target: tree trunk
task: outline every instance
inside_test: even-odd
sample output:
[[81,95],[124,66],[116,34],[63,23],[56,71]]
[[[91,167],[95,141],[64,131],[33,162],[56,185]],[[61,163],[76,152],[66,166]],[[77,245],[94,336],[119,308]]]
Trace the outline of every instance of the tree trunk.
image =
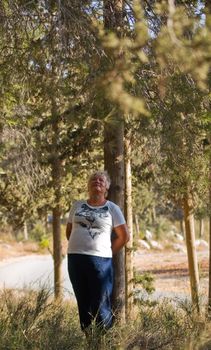
[[[208,300],[208,317],[211,318],[211,214],[209,214],[209,281]],[[210,156],[210,160],[209,179],[209,205],[211,209],[211,158]],[[211,4],[210,0],[205,0],[205,9],[211,16]],[[208,135],[209,143],[210,145],[211,143],[211,134]],[[208,211],[211,213],[211,210]],[[210,91],[210,86],[209,89]]]
[[180,230],[182,235],[185,236],[185,226],[184,219],[181,219],[180,222]]
[[198,267],[196,250],[195,245],[195,236],[194,221],[194,217],[192,212],[192,208],[189,197],[185,197],[183,201],[184,214],[185,228],[186,236],[186,240],[188,259],[189,270],[190,280],[191,291],[192,301],[194,306],[199,313],[199,307],[199,274]]
[[156,215],[156,213],[155,206],[152,206],[151,212],[152,224],[155,225],[157,220]]
[[201,218],[199,220],[199,238],[202,238],[204,235],[204,220],[205,219]]
[[47,205],[46,208],[44,210],[44,221],[45,233],[47,236],[48,232],[48,214]]
[[52,213],[53,217],[53,249],[54,269],[54,294],[56,298],[57,298],[61,297],[62,293],[62,289],[61,278],[62,280],[61,271],[62,258],[61,249],[61,228],[60,217],[61,215],[59,206],[57,206],[53,209]]
[[[209,279],[208,302],[208,317],[211,318],[211,214],[209,214]],[[209,174],[209,208],[211,208],[211,158],[210,156]],[[210,213],[210,210],[209,211]]]
[[58,126],[55,122],[52,127],[53,129],[53,136],[52,151],[53,149],[52,158],[52,177],[55,199],[55,205],[52,210],[53,220],[53,248],[54,270],[54,290],[55,298],[61,297],[62,293],[62,285],[61,280],[62,278],[61,273],[62,257],[61,234],[61,208],[60,204],[61,198],[61,183],[62,165],[59,156],[57,148],[58,132]]
[[[105,125],[104,134],[104,160],[105,168],[108,172],[111,178],[111,186],[109,192],[108,198],[112,201],[119,205],[123,212],[124,209],[124,145],[123,141],[124,131],[124,124],[120,120],[118,127],[118,133],[114,126],[110,123]],[[113,308],[116,315],[118,321],[124,322],[125,318],[125,269],[124,265],[125,255],[124,248],[120,252],[115,255],[113,259],[115,275],[114,280],[113,303]]]
[[[104,128],[104,165],[110,176],[112,184],[109,193],[108,198],[120,206],[121,209],[124,210],[124,119],[117,113],[113,116],[113,120],[107,121]],[[113,304],[113,308],[118,322],[123,323],[125,320],[125,268],[124,264],[125,258],[125,253],[123,248],[120,252],[115,255],[113,259],[115,276],[114,279]],[[104,0],[104,25],[106,30],[112,30],[116,32],[120,35],[120,31],[122,27],[123,7],[123,0]],[[109,101],[105,101],[106,105]]]
[[53,248],[54,270],[54,293],[56,298],[61,297],[62,292],[61,275],[62,256],[61,239],[61,219],[60,196],[60,192],[58,187],[60,179],[60,164],[58,160],[59,159],[55,159],[52,165],[52,172],[53,184],[55,191],[55,206],[52,211],[53,220],[52,225],[53,223]]
[[134,297],[133,299],[134,287],[133,262],[133,225],[132,202],[132,181],[131,176],[132,178],[131,171],[131,145],[130,141],[126,136],[125,141],[125,216],[130,234],[130,241],[126,244],[125,259],[125,280],[126,284],[125,288],[126,312],[126,320],[130,320],[133,312],[133,305]]
[[[209,282],[208,299],[208,317],[211,318],[211,213],[209,216]],[[209,198],[209,203],[211,209],[211,160],[210,163],[210,181]]]
[[136,237],[139,238],[140,230],[139,222],[138,217],[138,216],[136,213],[134,216],[135,225],[136,233]]
[[28,239],[28,230],[27,223],[25,220],[23,225],[24,235],[24,240],[27,241]]

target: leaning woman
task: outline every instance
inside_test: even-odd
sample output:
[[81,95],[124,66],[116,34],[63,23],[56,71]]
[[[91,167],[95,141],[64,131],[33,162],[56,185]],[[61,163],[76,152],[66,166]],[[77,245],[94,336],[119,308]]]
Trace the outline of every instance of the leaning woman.
[[[70,211],[66,230],[66,234],[68,241],[68,269],[69,275],[77,301],[80,320],[81,328],[85,333],[94,321],[101,329],[108,329],[112,326],[113,316],[111,304],[111,299],[113,287],[113,273],[112,256],[118,252],[127,242],[129,239],[128,229],[123,214],[118,206],[106,198],[110,184],[110,179],[106,171],[97,171],[91,175],[88,181],[88,199],[75,202]],[[111,239],[112,230],[115,232],[115,239]]]

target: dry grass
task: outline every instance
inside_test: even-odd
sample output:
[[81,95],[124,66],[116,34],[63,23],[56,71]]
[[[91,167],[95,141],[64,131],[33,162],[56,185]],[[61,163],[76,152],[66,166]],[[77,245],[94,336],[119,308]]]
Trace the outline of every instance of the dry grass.
[[[195,344],[205,326],[205,320],[196,316],[188,302],[180,303],[165,301],[153,304],[147,303],[136,306],[136,318],[123,326],[115,326],[103,335],[96,326],[92,328],[88,341],[81,331],[79,325],[76,307],[68,301],[55,302],[49,292],[42,288],[39,292],[25,291],[18,293],[14,291],[3,291],[0,295],[0,350],[41,350],[45,349],[54,350],[79,350],[83,349],[90,350],[118,350],[153,350],[157,349],[166,350],[180,350],[185,349],[186,345],[192,341]],[[206,338],[199,340],[200,344]]]

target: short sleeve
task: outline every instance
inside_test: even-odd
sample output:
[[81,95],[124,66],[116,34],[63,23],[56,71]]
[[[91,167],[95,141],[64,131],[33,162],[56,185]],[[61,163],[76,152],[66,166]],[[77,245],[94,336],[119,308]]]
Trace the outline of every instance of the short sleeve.
[[118,227],[116,226],[122,225],[126,223],[124,216],[119,206],[115,205],[114,205],[112,209],[113,223],[113,227]]

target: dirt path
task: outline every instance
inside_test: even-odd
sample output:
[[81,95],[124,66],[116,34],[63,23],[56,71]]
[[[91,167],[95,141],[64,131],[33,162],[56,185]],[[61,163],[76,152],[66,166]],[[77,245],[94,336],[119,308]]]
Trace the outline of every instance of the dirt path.
[[[141,272],[148,272],[152,273],[155,279],[154,286],[156,291],[161,293],[165,292],[172,293],[172,295],[180,294],[190,296],[190,289],[187,257],[186,253],[170,251],[156,251],[152,250],[150,251],[142,250],[135,253],[134,261],[135,265],[135,269]],[[0,261],[4,261],[8,259],[39,253],[37,244],[31,243],[5,243],[0,241]],[[200,275],[200,291],[203,297],[207,299],[208,289],[208,262],[209,254],[207,249],[205,250],[201,250],[197,252]]]
[[[150,251],[143,251],[135,254],[135,267],[137,271],[144,272],[148,272],[152,273],[155,279],[155,288],[157,292],[165,292],[167,291],[173,295],[176,294],[190,295],[190,287],[188,269],[188,265],[187,256],[185,253],[168,251],[162,252]],[[208,250],[204,250],[197,253],[199,267],[200,277],[200,292],[204,299],[206,298],[208,293],[208,267],[209,269],[208,260],[209,256],[208,254]]]
[[0,240],[0,261],[3,261],[11,258],[15,258],[27,255],[36,254],[40,253],[38,244],[34,242],[16,242],[12,241],[7,242],[3,241]]

